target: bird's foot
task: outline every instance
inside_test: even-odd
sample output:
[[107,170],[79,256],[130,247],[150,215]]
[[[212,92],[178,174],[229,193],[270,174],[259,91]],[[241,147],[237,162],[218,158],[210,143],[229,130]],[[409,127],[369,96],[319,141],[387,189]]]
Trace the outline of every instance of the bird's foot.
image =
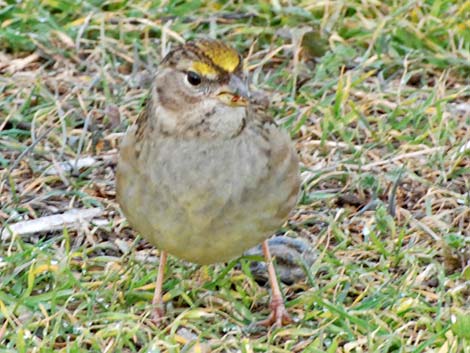
[[151,319],[154,324],[158,326],[163,322],[165,314],[165,310],[163,309],[163,305],[157,305],[159,306],[154,306],[154,307],[151,314]]
[[293,322],[293,320],[288,313],[286,309],[282,298],[273,298],[270,305],[272,311],[271,312],[267,319],[257,322],[257,325],[267,327],[275,327],[279,328],[283,326],[283,325],[287,325]]

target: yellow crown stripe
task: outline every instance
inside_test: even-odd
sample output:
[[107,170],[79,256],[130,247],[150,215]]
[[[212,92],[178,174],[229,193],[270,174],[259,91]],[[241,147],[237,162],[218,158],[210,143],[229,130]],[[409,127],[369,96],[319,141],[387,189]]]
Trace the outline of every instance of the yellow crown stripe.
[[228,72],[232,72],[239,66],[240,60],[238,53],[232,48],[226,45],[222,41],[208,40],[203,40],[195,43],[196,45],[206,57],[207,57],[217,66]]
[[219,73],[215,67],[211,66],[211,65],[201,61],[196,61],[192,63],[192,69],[196,72],[206,77],[211,78],[216,78]]

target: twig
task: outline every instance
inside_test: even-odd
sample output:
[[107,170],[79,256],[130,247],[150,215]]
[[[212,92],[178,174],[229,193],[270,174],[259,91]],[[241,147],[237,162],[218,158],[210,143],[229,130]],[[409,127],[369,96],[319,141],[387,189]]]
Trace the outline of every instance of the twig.
[[312,140],[308,140],[310,141],[302,141],[302,146],[313,147],[325,146],[334,148],[349,149],[353,149],[357,151],[363,150],[363,147],[359,145],[353,145],[342,142],[330,141]]
[[353,165],[348,165],[348,168],[366,171],[370,170],[376,167],[392,163],[402,159],[415,158],[423,155],[430,154],[436,152],[443,151],[448,147],[442,146],[438,147],[435,147],[419,151],[412,152],[406,153],[390,158],[382,160],[361,166]]
[[21,235],[60,230],[67,227],[77,228],[81,223],[89,221],[103,214],[103,210],[99,208],[92,208],[90,209],[73,209],[62,214],[47,216],[32,220],[22,221],[11,225],[7,225],[5,229],[1,232],[1,240],[7,240],[14,234]]

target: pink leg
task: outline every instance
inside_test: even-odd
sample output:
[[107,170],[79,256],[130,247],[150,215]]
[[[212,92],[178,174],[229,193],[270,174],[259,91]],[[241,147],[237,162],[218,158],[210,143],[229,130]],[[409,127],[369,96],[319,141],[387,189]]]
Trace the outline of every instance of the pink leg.
[[153,309],[152,318],[157,324],[163,320],[164,314],[164,309],[162,295],[162,288],[164,276],[166,261],[167,263],[167,254],[165,251],[161,251],[160,257],[160,261],[158,271],[154,295],[152,302]]
[[263,326],[272,326],[281,327],[282,325],[292,323],[292,320],[285,308],[280,288],[278,284],[277,278],[269,249],[268,241],[267,240],[262,243],[262,248],[265,259],[268,265],[268,272],[269,280],[272,291],[271,302],[270,306],[271,306],[272,311],[268,318],[257,323]]

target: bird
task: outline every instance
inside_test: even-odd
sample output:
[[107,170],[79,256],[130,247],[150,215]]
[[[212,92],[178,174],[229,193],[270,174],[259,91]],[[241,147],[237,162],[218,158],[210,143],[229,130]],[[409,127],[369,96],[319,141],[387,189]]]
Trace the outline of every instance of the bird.
[[116,190],[117,200],[130,226],[161,252],[153,300],[153,317],[158,323],[164,319],[162,288],[168,254],[187,261],[202,265],[226,262],[242,255],[245,250],[260,244],[265,258],[271,290],[270,315],[258,323],[265,326],[280,326],[293,322],[285,307],[267,240],[287,219],[298,200],[300,189],[299,159],[289,133],[277,126],[266,102],[256,90],[251,89],[248,78],[243,71],[243,60],[240,54],[225,41],[205,38],[189,41],[174,48],[162,59],[155,72],[142,112],[125,134],[121,142],[116,173]]

